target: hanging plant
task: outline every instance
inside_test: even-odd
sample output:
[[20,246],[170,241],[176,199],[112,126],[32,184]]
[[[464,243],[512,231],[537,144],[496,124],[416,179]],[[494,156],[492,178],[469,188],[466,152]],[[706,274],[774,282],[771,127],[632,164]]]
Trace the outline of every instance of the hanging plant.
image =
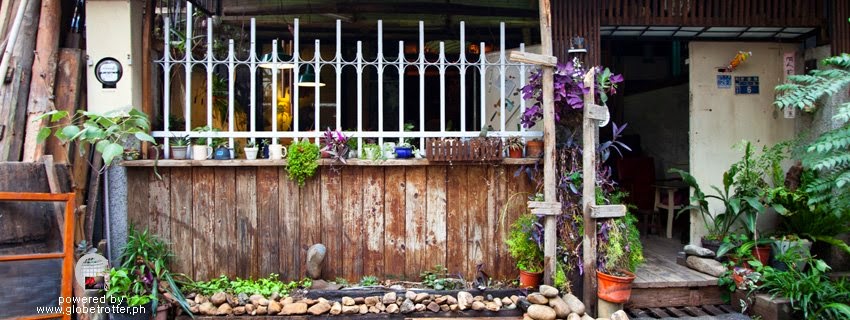
[[[553,79],[553,99],[555,110],[555,118],[556,122],[573,117],[580,118],[580,112],[583,108],[583,100],[584,94],[589,92],[589,88],[584,85],[584,77],[587,71],[577,59],[565,64],[558,64],[554,70]],[[533,100],[533,105],[526,108],[521,120],[523,126],[527,128],[533,127],[537,122],[543,118],[543,87],[542,70],[539,69],[531,73],[528,84],[520,89],[524,100]],[[595,89],[596,103],[603,105],[607,102],[609,95],[616,93],[617,84],[623,81],[622,75],[612,73],[609,68],[595,67],[596,73]]]

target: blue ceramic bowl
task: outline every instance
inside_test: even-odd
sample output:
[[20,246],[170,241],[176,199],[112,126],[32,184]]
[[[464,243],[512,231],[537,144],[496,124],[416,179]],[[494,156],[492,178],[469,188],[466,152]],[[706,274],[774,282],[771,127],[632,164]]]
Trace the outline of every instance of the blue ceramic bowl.
[[409,147],[397,147],[396,146],[395,151],[397,158],[412,158],[413,156],[413,149]]

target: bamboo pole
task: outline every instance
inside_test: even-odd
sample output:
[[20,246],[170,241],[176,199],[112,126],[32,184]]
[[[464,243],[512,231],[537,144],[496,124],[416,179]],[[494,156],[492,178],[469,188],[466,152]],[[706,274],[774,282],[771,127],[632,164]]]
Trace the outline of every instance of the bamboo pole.
[[36,121],[38,117],[50,111],[55,109],[55,98],[54,91],[56,76],[61,17],[61,0],[43,0],[42,3],[36,45],[36,53],[32,68],[32,77],[27,108],[27,118],[24,139],[23,162],[34,162],[44,154],[45,145],[37,141],[38,132],[48,124],[47,119]]

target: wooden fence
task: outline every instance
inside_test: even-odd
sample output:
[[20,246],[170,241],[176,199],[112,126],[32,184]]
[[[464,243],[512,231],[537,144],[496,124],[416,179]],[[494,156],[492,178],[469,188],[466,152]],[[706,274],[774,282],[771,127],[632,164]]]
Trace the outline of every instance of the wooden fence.
[[367,275],[390,278],[417,280],[420,272],[438,265],[446,266],[450,272],[470,279],[479,263],[494,279],[514,278],[518,272],[504,245],[510,225],[525,209],[526,193],[534,191],[534,184],[524,173],[515,177],[518,166],[472,165],[430,166],[321,166],[315,177],[301,187],[288,179],[285,167],[185,167],[159,168],[162,180],[156,179],[151,168],[128,168],[129,220],[136,226],[148,229],[169,241],[175,254],[174,269],[196,279],[207,279],[221,275],[255,277],[278,273],[284,278],[293,279],[305,276],[306,251],[312,244],[323,243],[329,248],[322,278],[343,277],[351,281]]

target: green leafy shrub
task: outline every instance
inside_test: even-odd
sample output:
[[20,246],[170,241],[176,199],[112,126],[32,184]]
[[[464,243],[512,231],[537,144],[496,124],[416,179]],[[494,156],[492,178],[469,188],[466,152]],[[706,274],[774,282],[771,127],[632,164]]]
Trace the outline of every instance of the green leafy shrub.
[[188,284],[185,288],[189,291],[203,294],[208,296],[220,292],[225,292],[233,294],[237,294],[244,293],[248,295],[259,294],[268,297],[274,293],[282,295],[287,295],[293,290],[299,288],[308,288],[312,285],[312,281],[308,278],[296,281],[285,282],[281,281],[278,274],[270,274],[269,276],[255,280],[251,279],[240,279],[242,278],[231,279],[223,275],[218,278],[212,279],[208,281],[201,281]]
[[361,278],[360,283],[359,281],[360,286],[374,286],[379,284],[379,281],[377,277],[372,275],[368,275]]
[[518,269],[528,272],[543,272],[543,252],[539,242],[542,241],[542,234],[537,216],[530,214],[526,214],[519,217],[511,227],[509,237],[507,241],[508,251],[512,258],[516,260]]
[[787,271],[781,271],[768,266],[759,269],[761,276],[760,284],[750,291],[766,292],[774,297],[784,297],[790,299],[792,307],[806,319],[850,319],[850,282],[845,277],[832,282],[827,274],[830,268],[824,261],[807,257],[789,255],[781,258],[790,266],[794,266],[796,261],[805,261],[809,267],[799,271],[796,267],[791,267]]
[[289,179],[297,182],[301,186],[305,185],[305,181],[313,176],[318,168],[319,150],[318,146],[314,144],[307,139],[295,142],[294,142],[288,147],[287,164],[287,170]]

